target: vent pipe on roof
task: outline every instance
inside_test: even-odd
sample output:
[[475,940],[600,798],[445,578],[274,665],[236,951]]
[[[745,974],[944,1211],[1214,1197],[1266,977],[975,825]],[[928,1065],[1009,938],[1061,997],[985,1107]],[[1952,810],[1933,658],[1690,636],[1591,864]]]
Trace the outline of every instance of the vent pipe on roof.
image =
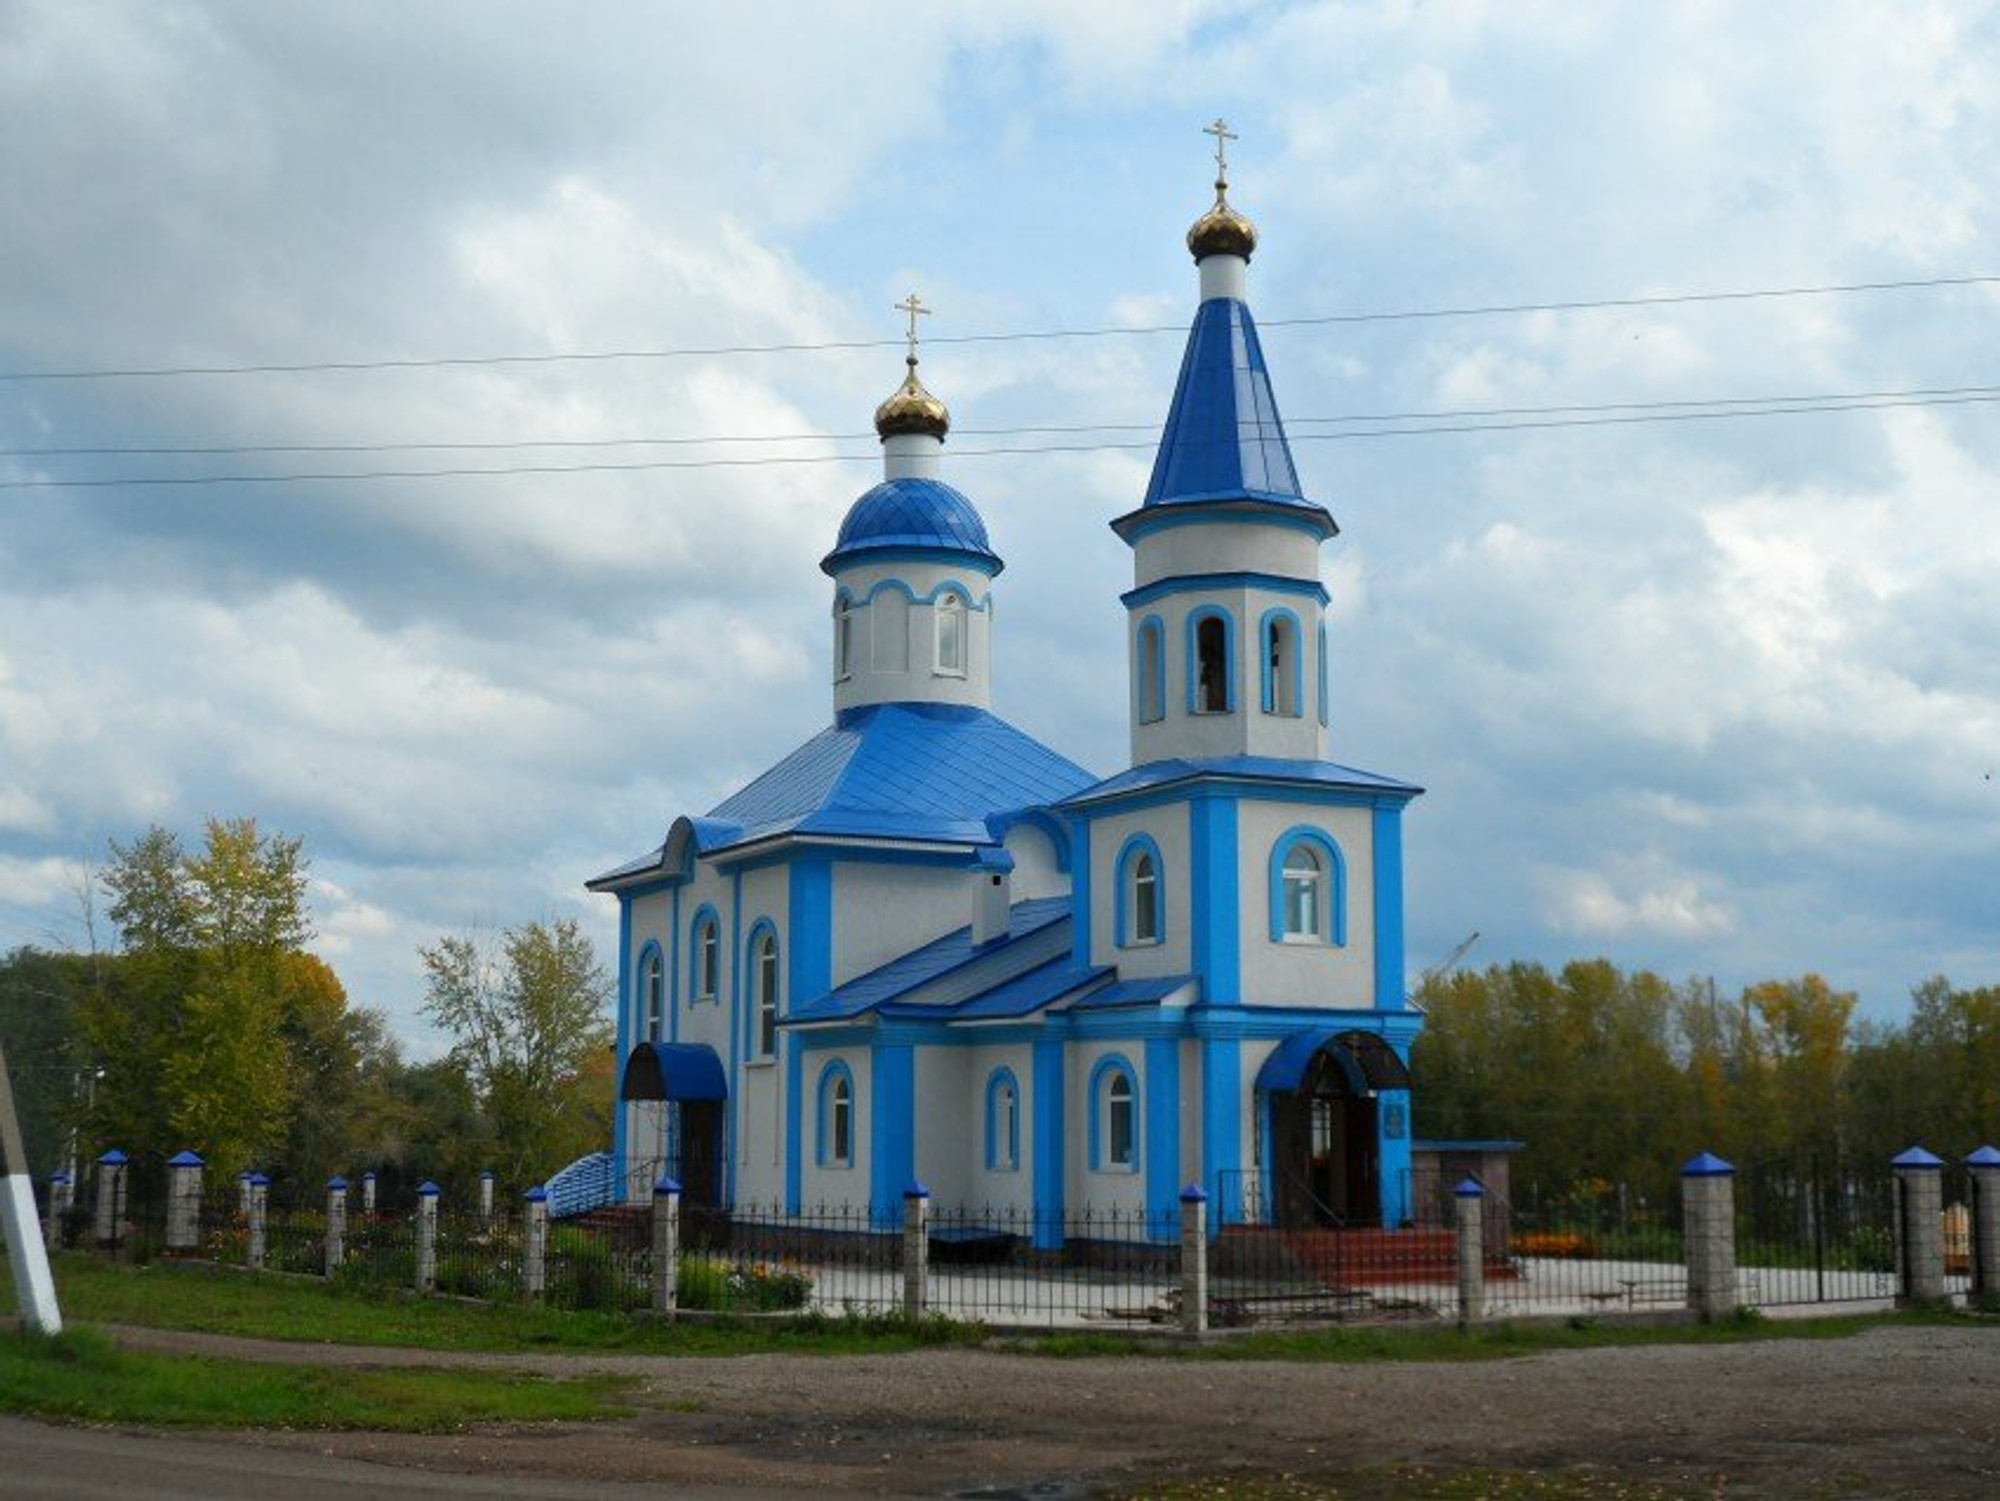
[[973,911],[971,926],[974,945],[981,944],[1006,936],[1009,928],[1011,900],[1011,877],[1008,871],[984,867],[974,871]]

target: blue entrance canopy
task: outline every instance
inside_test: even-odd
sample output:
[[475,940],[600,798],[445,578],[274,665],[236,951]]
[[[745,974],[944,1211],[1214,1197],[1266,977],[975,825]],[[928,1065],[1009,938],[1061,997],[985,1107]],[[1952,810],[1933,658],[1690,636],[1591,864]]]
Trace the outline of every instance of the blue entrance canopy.
[[1266,1059],[1257,1076],[1256,1089],[1270,1091],[1297,1091],[1316,1056],[1326,1053],[1340,1069],[1350,1089],[1357,1094],[1411,1088],[1408,1070],[1384,1038],[1376,1033],[1332,1026],[1302,1030],[1286,1037]]
[[706,1045],[652,1042],[637,1045],[628,1058],[619,1092],[621,1100],[674,1101],[721,1101],[727,1098],[726,1076],[715,1051]]

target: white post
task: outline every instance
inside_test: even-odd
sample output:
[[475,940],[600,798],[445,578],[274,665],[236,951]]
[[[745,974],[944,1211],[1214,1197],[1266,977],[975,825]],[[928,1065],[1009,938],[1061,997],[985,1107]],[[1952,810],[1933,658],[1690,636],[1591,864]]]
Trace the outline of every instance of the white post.
[[662,1176],[653,1187],[651,1238],[653,1308],[656,1313],[671,1315],[676,1312],[681,1184],[670,1176]]
[[1469,1175],[1455,1186],[1457,1270],[1459,1305],[1458,1322],[1461,1329],[1467,1328],[1484,1315],[1484,1266],[1483,1185]]
[[482,1170],[479,1176],[479,1212],[482,1229],[490,1229],[493,1221],[494,1203],[494,1173],[490,1170]]
[[376,1212],[377,1175],[372,1169],[363,1173],[361,1181],[362,1187],[362,1213],[366,1216],[373,1216]]
[[1208,1306],[1207,1255],[1207,1195],[1198,1184],[1190,1184],[1181,1192],[1180,1284],[1182,1329],[1187,1334],[1198,1335],[1206,1331]]
[[253,1171],[247,1168],[239,1172],[237,1181],[239,1194],[238,1205],[238,1214],[247,1221],[251,1208]]
[[1701,1152],[1682,1168],[1684,1254],[1687,1265],[1687,1304],[1701,1322],[1712,1323],[1732,1317],[1736,1306],[1736,1275],[1733,1166],[1711,1153]]
[[349,1182],[343,1177],[336,1175],[327,1184],[326,1231],[324,1246],[324,1274],[330,1279],[337,1274],[344,1260]]
[[1897,1238],[1899,1281],[1897,1304],[1902,1307],[1931,1307],[1945,1302],[1941,1214],[1942,1210],[1941,1159],[1921,1147],[1914,1146],[1892,1160],[1897,1206]]
[[45,1249],[51,1253],[61,1250],[65,1244],[66,1224],[71,1204],[72,1188],[70,1176],[67,1172],[59,1170],[51,1174],[49,1182],[49,1215],[45,1227]]
[[419,1186],[416,1225],[415,1286],[420,1293],[432,1293],[436,1286],[437,1222],[440,1189],[434,1182],[427,1180]]
[[113,1148],[99,1158],[93,1229],[93,1239],[100,1249],[114,1249],[121,1237],[125,1208],[125,1180],[128,1158],[121,1150]]
[[[546,1188],[538,1185],[526,1193],[526,1217],[523,1265],[523,1294],[530,1299],[540,1298],[545,1290],[549,1220]],[[486,1188],[490,1194],[491,1179],[489,1174],[485,1179]],[[490,1205],[485,1212],[490,1223]]]
[[927,1258],[928,1242],[927,1227],[929,1190],[920,1182],[914,1181],[905,1189],[903,1237],[904,1289],[903,1310],[907,1318],[916,1319],[924,1315],[927,1299]]
[[266,1259],[267,1237],[268,1177],[260,1172],[251,1172],[247,1183],[248,1199],[246,1265],[252,1271],[262,1270]]
[[204,1163],[202,1158],[191,1150],[184,1150],[168,1160],[167,1207],[164,1244],[167,1251],[190,1251],[198,1247],[202,1180]]
[[0,1169],[5,1175],[4,1195],[0,1195],[0,1212],[20,1315],[25,1329],[50,1335],[61,1333],[62,1323],[45,1247],[36,1218],[35,1199],[4,1058],[0,1054]]

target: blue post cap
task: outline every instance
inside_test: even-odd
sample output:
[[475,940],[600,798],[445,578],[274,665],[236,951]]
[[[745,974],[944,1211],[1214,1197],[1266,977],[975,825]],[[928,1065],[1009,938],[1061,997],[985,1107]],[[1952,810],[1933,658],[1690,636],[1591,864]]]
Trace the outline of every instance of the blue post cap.
[[418,1186],[417,1193],[422,1198],[438,1198],[441,1193],[439,1186],[431,1180],[426,1180]]
[[246,1167],[238,1173],[237,1178],[239,1183],[248,1183],[254,1175],[253,1170]]
[[170,1168],[198,1168],[205,1165],[202,1158],[191,1150],[184,1150],[167,1161],[166,1166]]
[[677,1195],[683,1192],[681,1182],[669,1175],[663,1175],[655,1182],[653,1190],[656,1195]]
[[1195,1183],[1190,1183],[1180,1193],[1180,1202],[1184,1204],[1201,1204],[1207,1202],[1207,1195],[1200,1185]]
[[1928,1171],[1942,1169],[1942,1159],[1920,1146],[1913,1146],[1891,1160],[1891,1166],[1896,1169]]
[[524,1196],[525,1201],[531,1203],[546,1203],[549,1196],[544,1186],[536,1185],[526,1192]]
[[483,1169],[478,1176],[483,1180],[490,1181],[494,1179],[495,1175],[493,1171],[489,1169]]
[[268,1187],[270,1181],[269,1177],[260,1171],[254,1171],[249,1174],[248,1183],[253,1187]]
[[328,1180],[327,1187],[329,1191],[346,1192],[349,1188],[349,1183],[345,1178],[339,1175],[335,1175]]
[[98,1163],[103,1166],[121,1166],[126,1164],[129,1159],[121,1149],[113,1148],[106,1152],[98,1159]]
[[1975,1150],[1964,1159],[1965,1165],[1977,1168],[2000,1167],[2000,1149],[1988,1143]]
[[58,1170],[50,1175],[49,1182],[59,1184],[68,1184],[72,1181],[70,1176],[66,1171]]
[[377,1173],[373,1170],[365,1170],[361,1176],[364,1183],[373,1182],[377,1179]]
[[1685,1177],[1709,1177],[1733,1175],[1734,1170],[1732,1165],[1711,1152],[1703,1151],[1686,1161],[1680,1173]]
[[914,1179],[905,1187],[904,1194],[905,1199],[928,1199],[931,1191],[919,1180]]
[[1453,1191],[1454,1195],[1459,1198],[1482,1198],[1486,1192],[1483,1185],[1476,1179],[1468,1175],[1456,1184]]

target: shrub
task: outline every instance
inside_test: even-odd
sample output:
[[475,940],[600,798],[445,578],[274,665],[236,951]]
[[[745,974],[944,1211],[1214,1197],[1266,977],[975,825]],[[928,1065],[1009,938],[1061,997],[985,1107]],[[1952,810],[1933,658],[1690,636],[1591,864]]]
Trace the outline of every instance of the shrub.
[[695,1310],[782,1311],[806,1307],[810,1299],[813,1285],[811,1278],[799,1271],[780,1268],[763,1262],[744,1265],[712,1257],[683,1257],[676,1273],[676,1297],[679,1307]]

